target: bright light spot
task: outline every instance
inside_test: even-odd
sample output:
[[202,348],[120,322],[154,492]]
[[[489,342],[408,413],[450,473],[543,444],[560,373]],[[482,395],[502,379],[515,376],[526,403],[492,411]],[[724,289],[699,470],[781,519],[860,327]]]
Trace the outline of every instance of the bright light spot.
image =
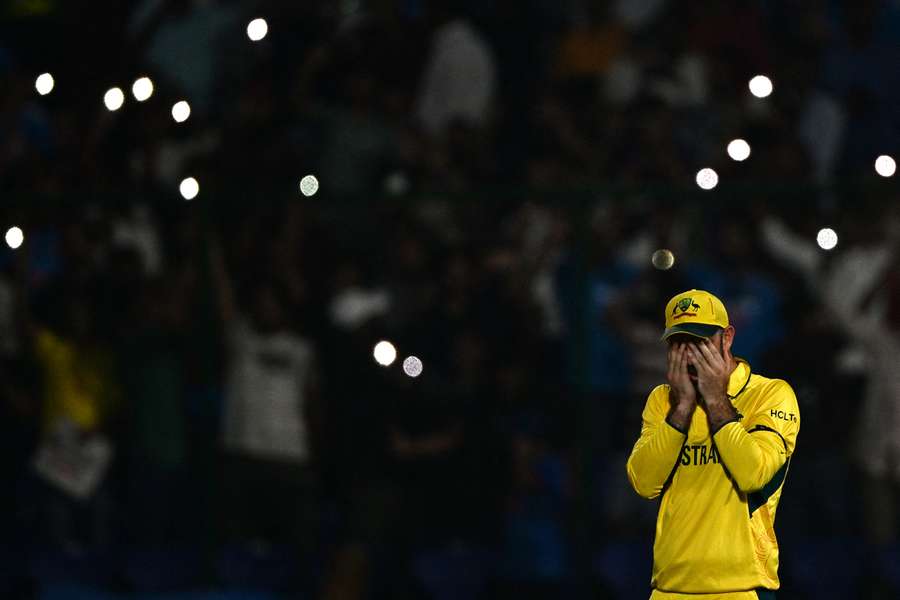
[[769,96],[773,90],[773,85],[771,80],[765,75],[758,75],[749,80],[749,89],[754,96],[758,98],[764,98]]
[[890,155],[880,155],[875,162],[875,169],[878,174],[883,177],[890,177],[894,175],[896,171],[896,162]]
[[675,257],[671,250],[667,249],[658,249],[652,254],[651,261],[654,267],[659,270],[667,270],[674,265]]
[[260,41],[266,36],[268,29],[267,21],[261,18],[255,18],[247,25],[247,34],[250,40],[254,41]]
[[319,183],[317,179],[314,175],[305,175],[300,182],[300,191],[305,196],[312,196],[319,190]]
[[181,194],[185,200],[191,200],[197,196],[199,192],[199,183],[194,177],[188,177],[181,182],[179,188]]
[[384,186],[387,193],[394,196],[399,196],[404,194],[409,190],[410,186],[409,180],[404,173],[398,171],[391,174],[385,179]]
[[16,249],[20,247],[24,240],[24,235],[22,230],[18,227],[15,226],[8,229],[5,235],[5,240],[8,246],[12,249]]
[[744,139],[734,139],[727,145],[727,153],[734,161],[744,161],[750,156],[751,150],[749,145]]
[[383,340],[377,343],[374,348],[373,353],[374,359],[379,365],[386,366],[390,366],[395,360],[397,356],[397,352],[395,346],[388,341]]
[[835,231],[829,228],[822,228],[817,234],[817,243],[819,247],[825,250],[831,250],[837,245],[838,237]]
[[423,365],[421,360],[414,356],[408,356],[403,363],[403,369],[406,375],[413,377],[417,377],[423,372]]
[[109,111],[115,111],[121,108],[124,102],[125,97],[123,92],[119,87],[114,87],[107,91],[104,96],[104,104]]
[[137,101],[142,102],[148,99],[152,96],[154,89],[151,79],[147,77],[142,77],[136,80],[135,80],[132,86],[132,93]]
[[710,190],[716,187],[718,183],[718,175],[712,168],[703,168],[696,174],[696,182],[699,187],[705,190]]
[[176,122],[181,123],[185,121],[189,118],[191,111],[190,105],[187,101],[181,100],[183,101],[176,102],[173,106],[171,112],[173,118]]
[[35,87],[38,93],[43,96],[49,94],[53,90],[55,82],[51,74],[49,73],[43,73],[36,78]]

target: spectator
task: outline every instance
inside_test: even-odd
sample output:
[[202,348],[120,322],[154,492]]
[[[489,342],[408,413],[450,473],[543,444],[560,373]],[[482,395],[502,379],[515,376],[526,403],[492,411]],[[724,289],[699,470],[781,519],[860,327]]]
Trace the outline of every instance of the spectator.
[[229,275],[219,245],[211,244],[211,260],[221,319],[225,328],[228,352],[226,388],[222,440],[226,458],[223,474],[224,527],[231,537],[241,541],[290,544],[306,553],[315,545],[318,504],[313,439],[317,413],[316,373],[314,349],[309,341],[293,333],[288,326],[286,306],[275,287],[263,282],[255,290],[249,319],[239,312]]
[[129,399],[127,447],[128,461],[129,520],[133,540],[150,545],[165,545],[195,537],[199,529],[191,525],[189,518],[194,502],[187,499],[192,488],[189,476],[188,456],[187,391],[187,358],[184,354],[188,309],[186,272],[162,273],[145,284],[140,301],[130,315],[132,326],[122,333],[124,342],[119,353],[124,391]]
[[853,291],[846,288],[844,293],[833,287],[825,298],[828,307],[843,332],[864,350],[866,368],[866,389],[863,406],[852,442],[852,456],[863,472],[863,494],[864,531],[868,541],[879,548],[897,541],[900,529],[895,488],[900,479],[900,418],[900,363],[897,352],[900,347],[900,267],[897,257],[896,239],[888,239],[873,250],[875,254],[861,268],[866,272],[848,276],[868,281],[865,287],[859,288],[862,293],[848,302],[841,297]]
[[[147,63],[157,68],[169,82],[184,90],[197,110],[208,113],[212,108],[217,74],[217,50],[220,46],[224,32],[235,25],[238,17],[235,5],[217,0],[206,2],[194,0],[144,0],[132,14],[129,29],[136,46],[141,49]],[[197,44],[202,39],[203,43]]]
[[28,328],[30,341],[44,379],[41,445],[35,457],[35,468],[46,486],[41,494],[44,513],[39,523],[46,528],[45,539],[53,544],[108,544],[113,541],[109,491],[104,485],[111,459],[110,427],[120,399],[119,387],[115,378],[113,357],[108,346],[99,338],[94,306],[84,292],[72,289],[67,291],[62,324],[54,328],[38,323]]
[[496,84],[496,67],[489,47],[468,21],[458,15],[451,9],[452,3],[443,0],[434,4],[432,44],[430,56],[425,69],[417,103],[417,116],[428,135],[439,137],[453,121],[457,120],[480,128],[487,124]]
[[[620,250],[622,217],[620,208],[609,203],[596,206],[592,215],[591,246],[583,280],[574,279],[572,256],[568,257],[568,264],[561,264],[558,279],[563,303],[567,336],[567,370],[572,386],[586,390],[585,401],[591,423],[591,437],[595,452],[601,453],[615,444],[615,432],[621,419],[620,412],[626,404],[633,358],[623,350],[625,346],[618,330],[612,326],[616,312],[625,309],[622,304],[623,292],[636,276],[636,269],[621,258]],[[582,343],[586,345],[583,358],[575,349]]]

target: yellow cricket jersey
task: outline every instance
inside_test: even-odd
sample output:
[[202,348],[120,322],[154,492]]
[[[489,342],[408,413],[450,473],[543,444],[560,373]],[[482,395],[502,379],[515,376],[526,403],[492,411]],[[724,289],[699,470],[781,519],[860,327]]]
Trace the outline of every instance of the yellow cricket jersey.
[[44,368],[45,380],[44,426],[49,429],[61,418],[69,419],[84,430],[93,430],[99,427],[114,398],[112,386],[112,366],[108,357],[100,353],[80,348],[45,329],[40,328],[36,331],[34,347],[36,356]]
[[669,411],[669,385],[660,385],[651,392],[643,413],[642,431],[627,462],[627,475],[637,493],[649,499],[661,496],[656,528],[652,577],[653,598],[681,598],[681,594],[704,594],[693,598],[742,598],[756,588],[778,589],[778,546],[773,527],[777,506],[798,433],[800,420],[797,400],[791,387],[784,381],[752,374],[748,363],[740,359],[729,380],[728,395],[740,418],[724,425],[711,437],[705,410],[698,405],[686,436],[665,421]]

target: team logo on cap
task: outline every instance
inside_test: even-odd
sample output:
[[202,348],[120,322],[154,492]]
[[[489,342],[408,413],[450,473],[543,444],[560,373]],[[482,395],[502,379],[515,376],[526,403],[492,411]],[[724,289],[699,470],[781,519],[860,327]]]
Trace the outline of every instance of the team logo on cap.
[[[697,312],[701,307],[699,304],[693,302],[692,297],[686,297],[679,300],[672,309],[673,319],[678,319],[683,317],[696,316]],[[688,312],[693,309],[694,312]]]

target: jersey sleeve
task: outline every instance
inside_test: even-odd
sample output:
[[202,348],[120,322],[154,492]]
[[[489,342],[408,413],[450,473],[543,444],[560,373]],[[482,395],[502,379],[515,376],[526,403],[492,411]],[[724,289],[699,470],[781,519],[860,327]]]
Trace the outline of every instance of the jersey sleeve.
[[747,415],[745,427],[749,433],[774,435],[780,438],[782,448],[788,457],[793,454],[799,430],[800,420],[800,412],[795,393],[789,384],[782,380],[773,380],[763,400],[753,414]]
[[668,385],[662,385],[655,388],[648,397],[642,416],[642,427],[640,436],[635,444],[626,464],[627,475],[632,486],[640,496],[650,499],[659,496],[668,478],[675,466],[680,452],[687,436],[665,421],[668,410]]
[[746,415],[744,424],[736,422],[726,424],[714,436],[715,444],[723,462],[741,491],[752,492],[763,488],[784,465],[794,451],[799,428],[799,411],[795,393],[785,381],[775,380],[766,391],[762,400],[751,414]]

